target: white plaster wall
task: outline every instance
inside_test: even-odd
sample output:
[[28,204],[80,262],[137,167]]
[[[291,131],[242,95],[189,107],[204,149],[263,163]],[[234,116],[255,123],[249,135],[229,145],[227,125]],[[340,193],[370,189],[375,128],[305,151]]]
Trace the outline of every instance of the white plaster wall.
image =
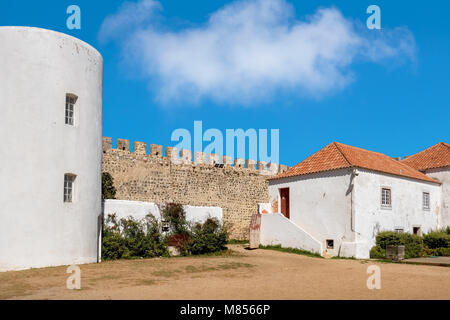
[[442,168],[430,169],[425,172],[428,176],[435,178],[442,182],[441,189],[441,208],[439,218],[439,228],[443,228],[449,226],[450,226],[450,167],[444,167]]
[[[101,213],[102,103],[102,81],[103,63],[101,55],[91,46],[71,36],[45,29],[22,27],[0,27],[0,134],[2,141],[0,152],[0,270],[8,270],[93,262],[97,261],[99,228],[98,218]],[[63,203],[64,173],[76,173],[76,191],[74,203]],[[69,126],[64,123],[66,93],[77,94],[75,126]]]
[[[103,210],[105,218],[110,214],[115,213],[118,218],[125,218],[130,216],[138,220],[143,218],[150,213],[159,220],[161,220],[161,214],[158,206],[154,203],[138,201],[118,200],[109,199],[104,201],[104,208]],[[209,217],[216,218],[222,223],[222,208],[218,207],[184,205],[183,207],[186,213],[186,219],[191,222],[204,222]]]
[[[356,258],[369,258],[369,254],[371,247],[375,245],[375,240],[376,234],[380,231],[392,231],[398,228],[404,229],[404,232],[412,233],[415,226],[420,226],[423,234],[437,228],[441,201],[441,188],[439,184],[432,183],[364,170],[358,169],[359,174],[354,178],[354,192],[353,197],[357,250]],[[391,188],[392,200],[392,205],[390,209],[381,206],[381,187],[386,187]],[[422,192],[430,192],[430,210],[424,210],[422,200]]]
[[261,214],[260,239],[260,245],[280,245],[286,248],[297,248],[320,254],[322,254],[322,243],[303,230],[298,226],[281,214],[279,213]]
[[326,254],[335,255],[339,254],[342,243],[354,241],[354,234],[351,229],[351,171],[346,169],[325,172],[269,181],[269,194],[271,202],[278,201],[279,210],[280,212],[279,189],[281,188],[290,187],[290,220],[321,243],[322,247],[326,249],[326,239],[334,239],[334,249],[328,249]]

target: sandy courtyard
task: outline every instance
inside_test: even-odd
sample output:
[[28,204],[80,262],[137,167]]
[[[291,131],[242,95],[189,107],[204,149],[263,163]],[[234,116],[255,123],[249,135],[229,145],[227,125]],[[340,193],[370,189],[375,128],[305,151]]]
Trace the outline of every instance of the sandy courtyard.
[[381,267],[381,290],[369,290],[366,285],[367,277],[367,267],[374,262],[368,261],[312,258],[300,255],[260,249],[248,251],[241,245],[231,245],[233,253],[221,256],[177,258],[167,258],[104,262],[100,264],[81,265],[81,290],[67,290],[66,285],[66,267],[57,267],[0,273],[0,299],[450,299],[450,268],[446,267],[382,263],[374,263]]

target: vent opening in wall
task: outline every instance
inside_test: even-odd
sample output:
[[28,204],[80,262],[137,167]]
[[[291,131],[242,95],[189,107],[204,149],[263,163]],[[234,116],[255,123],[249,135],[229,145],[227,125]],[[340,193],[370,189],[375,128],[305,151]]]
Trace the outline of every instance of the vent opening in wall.
[[75,120],[74,122],[75,109],[75,104],[78,98],[77,96],[73,94],[67,93],[66,95],[65,114],[65,124],[74,126]]
[[332,239],[327,239],[326,241],[326,245],[327,249],[334,249],[334,240]]
[[69,174],[67,174],[64,175],[64,202],[69,203],[73,202],[74,201],[74,197],[75,183],[76,175],[67,173]]
[[413,227],[413,234],[418,236],[422,236],[422,234],[421,227]]

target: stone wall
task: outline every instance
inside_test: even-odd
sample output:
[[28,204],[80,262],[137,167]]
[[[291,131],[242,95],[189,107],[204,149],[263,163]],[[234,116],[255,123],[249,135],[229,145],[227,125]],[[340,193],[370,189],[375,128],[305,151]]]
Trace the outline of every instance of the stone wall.
[[111,174],[114,179],[114,184],[117,190],[116,198],[123,200],[133,200],[160,203],[174,202],[184,204],[198,206],[217,206],[223,208],[223,220],[229,227],[231,239],[248,239],[249,227],[251,215],[258,212],[258,203],[269,202],[267,177],[286,170],[286,166],[261,162],[256,163],[252,160],[235,159],[233,163],[230,157],[224,156],[221,163],[218,155],[208,154],[208,162],[205,154],[201,152],[195,152],[193,162],[191,150],[181,150],[179,157],[177,148],[167,147],[163,157],[162,146],[154,144],[150,145],[150,154],[147,153],[147,145],[142,142],[134,142],[133,152],[130,152],[129,140],[117,139],[117,149],[112,149],[112,139],[108,137],[103,137],[103,171]]

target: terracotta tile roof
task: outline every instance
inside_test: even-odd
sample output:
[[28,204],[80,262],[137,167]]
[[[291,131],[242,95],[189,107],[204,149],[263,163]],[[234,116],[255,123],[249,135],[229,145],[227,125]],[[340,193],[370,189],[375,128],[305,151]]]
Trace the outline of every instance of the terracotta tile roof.
[[450,145],[444,142],[440,142],[416,154],[404,158],[401,162],[406,164],[418,170],[422,171],[433,168],[438,168],[443,167],[450,166]]
[[385,173],[422,180],[438,183],[438,181],[401,162],[381,153],[371,151],[351,146],[336,142],[333,142],[286,171],[274,177],[269,178],[270,180],[302,175],[345,168],[362,168]]

